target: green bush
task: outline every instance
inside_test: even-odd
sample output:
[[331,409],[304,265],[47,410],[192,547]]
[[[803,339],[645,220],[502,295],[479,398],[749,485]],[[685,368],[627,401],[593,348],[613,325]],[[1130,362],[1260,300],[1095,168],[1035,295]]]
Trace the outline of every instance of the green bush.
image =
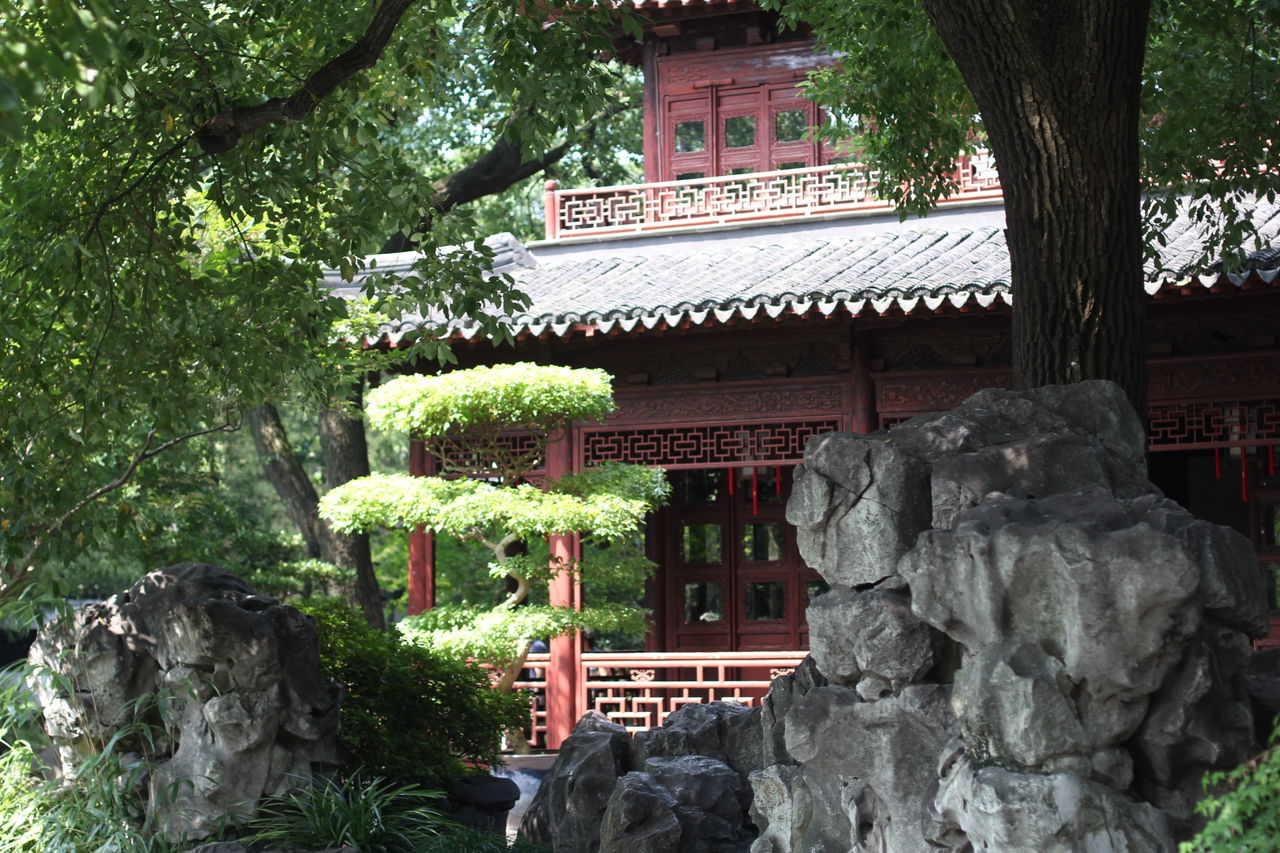
[[264,801],[250,827],[252,834],[240,838],[241,843],[279,849],[316,850],[350,846],[364,853],[414,853],[441,831],[448,821],[435,806],[444,796],[412,785],[395,787],[379,777],[365,780],[358,772],[344,782],[325,780],[289,794]]
[[401,641],[396,633],[373,630],[359,616],[340,603],[322,603],[305,608],[317,619],[321,661],[328,674],[343,684],[348,692],[341,707],[342,744],[352,771],[361,766],[367,776],[379,776],[397,785],[417,784],[436,788],[465,772],[466,763],[491,764],[497,759],[503,730],[528,725],[528,704],[520,694],[501,694],[491,690],[489,673],[477,665]]
[[1205,774],[1205,789],[1210,792],[1196,807],[1197,812],[1208,819],[1204,828],[1192,839],[1179,845],[1180,853],[1271,853],[1280,848],[1280,726],[1271,737],[1271,746],[1257,757],[1230,771]]

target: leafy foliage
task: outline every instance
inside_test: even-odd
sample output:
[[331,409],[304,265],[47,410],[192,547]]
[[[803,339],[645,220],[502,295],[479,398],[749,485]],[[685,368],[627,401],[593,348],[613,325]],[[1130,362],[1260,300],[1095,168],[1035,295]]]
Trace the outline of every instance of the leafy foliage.
[[531,638],[560,636],[575,630],[590,630],[599,632],[642,633],[646,627],[646,612],[638,607],[614,603],[596,604],[580,611],[570,607],[532,605],[506,610],[491,610],[453,606],[438,607],[402,620],[396,628],[407,641],[462,657],[486,661],[503,668],[510,666],[521,652],[520,643]]
[[314,850],[351,847],[366,853],[414,853],[439,834],[448,822],[436,806],[443,796],[440,792],[428,791],[413,785],[396,786],[379,777],[366,779],[358,773],[343,780],[325,780],[280,797],[267,800],[260,805],[258,817],[250,825],[251,833],[238,839],[243,843],[276,847],[283,843],[291,849]]
[[[624,545],[634,538],[645,515],[666,499],[669,487],[663,471],[619,464],[567,475],[541,489],[519,481],[544,454],[548,440],[575,418],[601,418],[613,408],[609,375],[599,371],[524,364],[456,371],[439,377],[411,377],[388,384],[371,406],[373,423],[412,432],[456,472],[495,475],[501,486],[482,479],[382,475],[356,479],[326,494],[320,512],[339,530],[357,530],[382,525],[412,529],[420,525],[448,537],[481,542],[494,554],[490,572],[511,582],[508,598],[489,611],[472,608],[444,608],[409,621],[404,631],[417,642],[483,660],[504,671],[498,687],[508,691],[533,640],[588,629],[633,635],[643,630],[645,612],[632,601],[594,601],[582,609],[528,604],[531,591],[566,573],[600,580],[606,589],[630,588],[636,597],[653,564]],[[524,544],[556,534],[579,534],[593,561],[555,561]],[[515,432],[532,438],[533,448],[509,452],[502,436]]]
[[357,615],[339,603],[311,604],[304,609],[316,616],[322,667],[348,691],[341,707],[343,748],[354,768],[362,767],[366,777],[379,776],[395,785],[416,784],[434,787],[463,773],[463,761],[485,764],[496,761],[502,730],[526,724],[528,710],[519,697],[493,692],[488,671],[464,660],[401,641],[397,635],[372,629]]
[[[324,399],[334,391],[333,331],[350,310],[319,283],[322,266],[353,279],[366,255],[397,230],[413,236],[423,253],[414,272],[397,277],[379,273],[365,280],[370,309],[391,320],[432,309],[470,317],[500,338],[493,316],[524,304],[505,278],[488,276],[489,259],[466,212],[438,204],[443,177],[398,143],[446,92],[457,61],[487,70],[488,90],[512,111],[489,126],[488,138],[529,152],[563,142],[563,133],[616,103],[618,76],[596,61],[617,19],[611,4],[539,4],[535,14],[498,0],[410,4],[372,66],[341,81],[322,99],[300,99],[306,109],[257,126],[229,126],[257,108],[271,110],[299,91],[301,81],[344,52],[384,10],[379,4],[269,2],[234,8],[195,0],[52,3],[11,0],[0,15],[5,29],[0,61],[0,244],[0,351],[7,367],[0,383],[0,563],[7,575],[2,593],[52,558],[67,559],[114,520],[114,508],[94,505],[158,452],[204,430],[236,426],[239,406],[295,394]],[[448,359],[444,343],[425,335],[404,356]],[[459,31],[467,33],[468,53],[453,51]]]
[[504,488],[479,480],[377,474],[345,484],[327,493],[320,503],[322,512],[338,530],[366,530],[378,525],[409,529],[422,525],[433,531],[461,538],[487,535],[497,539],[496,531],[512,532],[522,539],[590,530],[595,537],[606,541],[630,534],[648,509],[666,497],[666,485],[662,472],[614,464],[602,469],[597,475],[568,478],[545,491],[528,484]]
[[[548,440],[570,420],[600,420],[614,410],[610,378],[605,371],[518,363],[428,375],[401,377],[371,392],[365,409],[372,425],[409,434],[424,441],[446,471],[463,474],[496,475],[509,486],[541,460]],[[503,440],[504,432],[519,430],[533,439],[532,447],[513,446]]]
[[1179,845],[1180,853],[1267,853],[1276,849],[1277,840],[1280,836],[1280,728],[1271,737],[1271,746],[1257,757],[1232,771],[1207,773],[1204,782],[1209,794],[1196,807],[1197,813],[1209,819],[1203,829],[1192,839]]
[[[1280,188],[1280,152],[1274,144],[1279,93],[1273,83],[1280,73],[1280,6],[1270,0],[1174,0],[1153,4],[1144,66],[1142,147],[1144,183],[1152,191],[1145,203],[1148,247],[1158,246],[1182,196],[1194,197],[1193,213],[1211,228],[1210,252],[1241,247],[1251,235],[1247,201],[1256,195],[1272,199]],[[818,133],[827,140],[848,145],[858,159],[872,163],[879,172],[878,192],[897,202],[902,213],[924,213],[954,189],[954,157],[985,145],[981,118],[964,81],[920,4],[885,0],[762,0],[763,7],[778,10],[786,24],[811,26],[819,42],[839,60],[809,75],[808,94],[826,109],[830,121]]]

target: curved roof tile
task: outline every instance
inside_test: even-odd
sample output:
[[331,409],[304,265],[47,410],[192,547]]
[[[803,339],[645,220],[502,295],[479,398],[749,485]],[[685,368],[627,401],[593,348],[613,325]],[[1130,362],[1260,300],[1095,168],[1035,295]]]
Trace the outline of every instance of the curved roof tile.
[[[714,242],[622,257],[565,258],[540,262],[509,235],[499,235],[487,241],[497,254],[493,272],[510,274],[530,299],[529,310],[507,318],[515,335],[565,336],[584,326],[595,326],[598,331],[630,333],[686,324],[693,326],[732,322],[735,318],[776,319],[816,310],[828,317],[842,308],[850,313],[993,309],[1012,304],[1009,260],[1002,229],[987,227],[975,229],[900,231],[864,236],[799,235],[748,246],[716,247]],[[1208,270],[1194,275],[1189,267],[1202,252],[1206,228],[1184,214],[1168,225],[1158,262],[1147,262],[1145,289],[1150,294],[1190,292],[1257,281],[1272,285],[1280,271],[1280,251],[1267,248],[1253,254],[1242,273]],[[419,328],[444,328],[468,340],[477,333],[476,327],[463,321],[418,316],[385,327],[384,340],[393,341]],[[1270,246],[1280,233],[1280,203],[1260,202],[1254,207],[1253,221],[1260,244]],[[402,271],[413,261],[413,253],[377,257],[376,271]],[[328,273],[325,280],[337,293],[358,292],[361,279],[349,284]]]

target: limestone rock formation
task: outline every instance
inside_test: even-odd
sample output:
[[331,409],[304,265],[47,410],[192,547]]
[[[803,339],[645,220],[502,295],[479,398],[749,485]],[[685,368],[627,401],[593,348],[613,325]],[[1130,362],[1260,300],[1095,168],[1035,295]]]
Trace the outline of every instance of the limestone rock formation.
[[[1119,388],[1103,381],[1022,391],[983,390],[951,412],[921,417],[874,435],[827,434],[810,440],[786,510],[802,554],[831,587],[808,607],[812,654],[796,671],[776,679],[759,711],[685,705],[664,728],[612,743],[585,797],[605,831],[564,851],[742,850],[751,837],[750,853],[977,851],[1056,853],[1170,850],[1190,828],[1203,772],[1237,765],[1257,748],[1253,710],[1280,707],[1280,663],[1269,659],[1250,667],[1250,638],[1267,630],[1263,576],[1247,539],[1227,528],[1200,521],[1161,495],[1146,477],[1144,428]],[[576,758],[552,773],[572,776]],[[745,775],[751,794],[732,781]]]
[[259,798],[288,791],[337,764],[339,686],[326,680],[319,667],[314,624],[297,610],[253,593],[245,584],[216,566],[189,562],[150,573],[129,590],[85,607],[41,630],[29,658],[48,672],[31,685],[43,709],[43,724],[56,746],[63,772],[73,776],[79,760],[119,733],[123,746],[151,764],[148,809],[151,817],[172,839],[199,839],[221,827],[226,818],[251,818]]
[[750,822],[751,788],[746,779],[762,765],[760,710],[724,702],[688,704],[669,716],[662,727],[637,734],[633,742],[627,730],[594,711],[584,715],[562,746],[555,764],[544,780],[521,825],[520,835],[551,846],[556,853],[677,853],[745,853],[756,833]]
[[[752,777],[760,836],[755,853],[797,853],[849,833],[850,850],[1136,851],[1169,849],[1188,825],[1204,771],[1236,765],[1256,746],[1250,694],[1243,676],[1252,637],[1266,632],[1263,579],[1248,541],[1234,531],[1194,519],[1146,480],[1143,426],[1117,387],[1099,381],[1023,392],[984,390],[951,412],[921,417],[874,436],[829,435],[812,438],[787,510],[804,557],[833,587],[808,610],[814,663],[830,687],[814,687],[766,712],[765,768]],[[831,776],[851,793],[837,801],[818,792]],[[814,830],[815,809],[827,817]]]

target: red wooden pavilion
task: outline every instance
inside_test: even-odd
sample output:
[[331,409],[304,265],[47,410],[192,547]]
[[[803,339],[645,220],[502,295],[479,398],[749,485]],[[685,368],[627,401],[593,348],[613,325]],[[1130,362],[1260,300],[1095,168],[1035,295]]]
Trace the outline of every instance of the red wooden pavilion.
[[[517,360],[606,368],[616,379],[619,411],[603,424],[576,424],[548,455],[545,474],[552,477],[611,459],[657,465],[671,471],[674,500],[650,521],[646,542],[660,569],[646,594],[655,619],[644,652],[583,656],[579,639],[555,640],[545,665],[545,701],[539,705],[538,743],[556,748],[580,713],[593,704],[629,725],[654,725],[682,702],[724,696],[751,702],[771,676],[797,663],[807,646],[804,607],[825,586],[800,560],[782,513],[793,469],[811,435],[830,430],[874,431],[920,413],[949,408],[979,388],[1010,385],[1009,274],[999,182],[989,158],[975,155],[956,164],[960,192],[929,218],[902,222],[872,192],[868,171],[804,135],[819,117],[795,85],[822,57],[805,33],[780,33],[774,17],[741,0],[640,0],[649,21],[644,41],[630,56],[644,67],[646,184],[568,190],[547,185],[547,240],[523,247],[508,236],[493,237],[498,270],[511,273],[533,302],[526,313],[510,318],[516,349],[494,348],[463,320],[442,323],[414,317],[386,331],[390,344],[426,325],[449,327],[463,366]],[[1241,274],[1190,268],[1202,245],[1201,227],[1189,218],[1172,223],[1158,261],[1146,268],[1151,472],[1159,486],[1198,515],[1249,534],[1269,570],[1280,565],[1280,486],[1274,451],[1280,443],[1280,251],[1258,251]],[[410,610],[433,605],[433,547],[429,534],[410,536]],[[1259,235],[1268,246],[1280,230],[1280,205],[1259,202],[1252,213]],[[580,603],[582,590],[566,577],[553,589],[554,604]],[[432,463],[415,442],[410,469],[426,475]],[[380,271],[412,260],[408,255],[379,258]],[[552,551],[568,558],[575,543],[559,536]]]

